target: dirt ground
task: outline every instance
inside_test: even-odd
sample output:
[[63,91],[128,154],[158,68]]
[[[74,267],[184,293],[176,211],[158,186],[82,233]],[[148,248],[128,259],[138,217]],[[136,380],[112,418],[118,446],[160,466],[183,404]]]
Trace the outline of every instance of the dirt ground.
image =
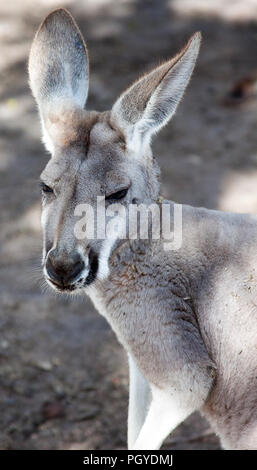
[[[257,1],[201,0],[84,0],[74,1],[40,0],[0,1],[0,213],[1,218],[0,247],[0,449],[124,449],[126,445],[126,422],[128,395],[128,373],[126,356],[103,318],[96,312],[87,298],[73,299],[57,296],[49,291],[44,292],[40,267],[40,250],[41,244],[39,174],[48,160],[40,140],[40,131],[36,108],[28,87],[26,65],[31,40],[39,23],[48,12],[59,6],[66,6],[76,18],[87,41],[91,60],[91,81],[88,108],[102,110],[109,108],[118,94],[142,72],[178,51],[193,31],[202,30],[203,42],[199,61],[189,88],[173,122],[164,129],[153,145],[159,160],[163,177],[162,195],[180,202],[227,210],[257,213],[257,102],[253,87],[249,89],[244,82],[229,98],[225,99],[238,80],[257,76]],[[201,417],[196,413],[179,427],[164,445],[169,449],[219,449],[218,440]]]

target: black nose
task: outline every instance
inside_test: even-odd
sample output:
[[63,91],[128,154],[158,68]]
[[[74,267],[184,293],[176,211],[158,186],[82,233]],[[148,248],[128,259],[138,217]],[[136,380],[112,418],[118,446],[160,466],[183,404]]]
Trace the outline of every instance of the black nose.
[[66,255],[61,255],[55,250],[51,250],[47,257],[46,266],[46,270],[49,277],[52,281],[60,287],[69,287],[82,271],[84,268],[84,263],[81,257],[78,253]]

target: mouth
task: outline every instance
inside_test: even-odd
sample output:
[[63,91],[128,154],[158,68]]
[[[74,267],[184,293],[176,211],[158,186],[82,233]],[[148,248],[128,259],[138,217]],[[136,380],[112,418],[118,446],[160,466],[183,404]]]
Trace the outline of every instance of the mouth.
[[90,269],[88,274],[85,280],[84,281],[83,286],[84,288],[88,286],[93,283],[96,279],[98,271],[99,263],[97,254],[93,251],[95,250],[91,250],[89,254],[89,261]]
[[46,277],[47,282],[52,286],[50,287],[52,287],[60,292],[72,292],[76,290],[77,288],[77,286],[73,285],[64,285],[58,284],[48,277]]

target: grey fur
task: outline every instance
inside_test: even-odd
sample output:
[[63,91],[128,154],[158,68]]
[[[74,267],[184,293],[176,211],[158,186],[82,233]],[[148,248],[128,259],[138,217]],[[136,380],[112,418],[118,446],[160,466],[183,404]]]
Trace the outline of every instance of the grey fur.
[[[85,289],[99,311],[107,319],[129,356],[130,372],[130,398],[128,428],[129,447],[135,449],[158,449],[169,432],[194,411],[199,410],[206,416],[221,439],[222,445],[228,449],[257,449],[257,254],[257,218],[249,215],[230,214],[183,206],[183,246],[177,251],[163,251],[163,240],[115,240],[109,247],[104,240],[79,240],[74,236],[75,208],[80,203],[90,203],[95,207],[96,195],[109,194],[125,186],[130,188],[122,203],[126,211],[130,202],[150,204],[159,201],[158,168],[152,156],[150,145],[151,134],[164,125],[173,114],[192,73],[200,43],[200,34],[194,36],[180,54],[142,78],[120,96],[111,112],[102,113],[88,112],[83,109],[87,92],[76,94],[82,83],[88,84],[88,63],[85,47],[67,49],[67,44],[74,44],[74,36],[83,45],[79,31],[67,12],[59,9],[47,18],[37,34],[32,47],[30,59],[30,83],[40,109],[43,127],[52,156],[41,177],[56,192],[44,199],[42,220],[44,233],[43,266],[52,252],[67,267],[74,253],[80,253],[87,264],[90,251],[97,257],[99,265],[95,280]],[[49,68],[57,71],[55,78],[49,77]],[[174,203],[166,201],[173,215]],[[81,286],[78,281],[73,282],[77,292]],[[82,102],[78,104],[78,96],[82,96]],[[67,82],[69,91],[67,101]]]

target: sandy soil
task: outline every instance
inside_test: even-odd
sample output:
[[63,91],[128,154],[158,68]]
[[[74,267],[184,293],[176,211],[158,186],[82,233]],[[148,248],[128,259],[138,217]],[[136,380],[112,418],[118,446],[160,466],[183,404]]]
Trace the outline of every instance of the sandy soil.
[[[72,300],[43,291],[40,269],[40,200],[38,177],[48,159],[40,141],[40,130],[36,109],[27,84],[26,62],[32,37],[41,19],[52,9],[61,5],[68,7],[76,18],[87,40],[91,59],[91,83],[88,107],[100,110],[108,109],[116,97],[138,74],[178,51],[193,31],[202,30],[203,44],[197,68],[187,93],[174,121],[162,132],[154,145],[163,173],[163,195],[180,202],[233,211],[257,212],[257,104],[254,95],[245,100],[232,99],[233,106],[224,106],[224,98],[237,80],[257,74],[257,2],[252,0],[238,1],[143,0],[139,1],[91,0],[86,1],[26,0],[0,1],[0,210],[1,218],[0,255],[0,449],[120,449],[126,447],[126,421],[128,394],[128,380],[126,356],[103,318],[96,313],[87,299]],[[175,431],[164,446],[171,449],[219,449],[218,441],[202,418],[196,413]]]

